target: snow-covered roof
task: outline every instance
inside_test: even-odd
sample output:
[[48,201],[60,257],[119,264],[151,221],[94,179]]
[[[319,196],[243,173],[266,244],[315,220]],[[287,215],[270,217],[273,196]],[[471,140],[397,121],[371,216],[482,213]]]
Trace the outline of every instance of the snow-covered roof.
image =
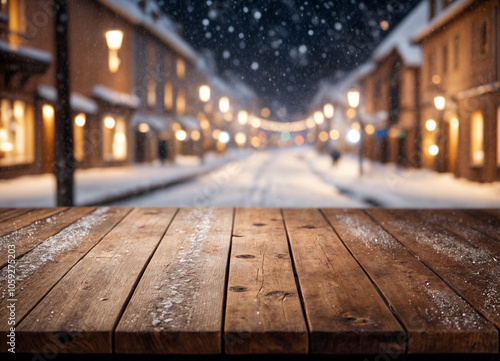
[[52,56],[47,52],[33,48],[25,46],[17,46],[7,43],[3,41],[0,41],[0,51],[7,53],[16,54],[32,59],[40,61],[46,63],[52,63]]
[[[161,12],[161,10],[155,2],[151,1],[146,1],[144,10],[139,7],[137,0],[98,0],[98,1],[129,21],[133,24],[142,26],[166,43],[176,51],[189,60],[194,62],[197,57],[195,50],[177,33],[175,25],[171,19]],[[157,14],[156,18],[152,14]]]
[[200,126],[198,120],[195,118],[191,116],[185,116],[177,115],[176,120],[181,124],[184,129],[199,130],[200,130]]
[[428,2],[425,0],[419,3],[387,36],[377,47],[373,54],[373,59],[377,61],[382,59],[388,55],[394,50],[397,49],[405,64],[412,66],[419,66],[422,62],[422,52],[420,46],[412,44],[412,37],[420,31],[427,25],[428,13],[429,9]]
[[91,94],[96,98],[115,105],[128,107],[131,108],[136,108],[140,105],[140,101],[138,97],[134,95],[118,92],[102,85],[97,85],[92,88]]
[[[70,106],[73,110],[82,112],[86,114],[96,114],[98,109],[97,104],[92,100],[78,93],[72,93],[70,97]],[[47,85],[39,85],[37,88],[37,94],[42,98],[49,101],[53,102],[57,101],[57,92],[55,88],[51,86]]]
[[427,26],[419,30],[413,38],[413,42],[417,43],[420,42],[431,34],[431,33],[444,26],[462,12],[478,0],[456,0],[440,14],[433,18]]
[[138,111],[133,114],[131,118],[131,126],[134,127],[142,123],[146,123],[152,128],[158,131],[165,130],[166,126],[166,118],[159,115],[149,114],[144,112]]

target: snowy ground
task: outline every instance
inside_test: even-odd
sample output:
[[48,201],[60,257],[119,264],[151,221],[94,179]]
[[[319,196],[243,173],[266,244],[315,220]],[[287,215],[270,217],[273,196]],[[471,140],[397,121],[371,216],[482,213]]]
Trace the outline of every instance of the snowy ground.
[[429,170],[410,170],[364,161],[364,177],[358,176],[358,161],[356,156],[346,155],[334,167],[328,155],[318,155],[312,148],[303,147],[283,150],[273,150],[265,152],[257,152],[247,158],[230,163],[218,170],[189,182],[161,191],[115,205],[136,206],[233,206],[256,207],[366,207],[374,205],[399,208],[485,208],[500,207],[500,183],[481,184],[455,178],[450,174],[438,174]]
[[[161,165],[156,164],[117,168],[81,170],[76,173],[76,205],[100,203],[104,200],[131,194],[191,177],[189,181],[122,202],[116,202],[112,205],[129,206],[231,206],[254,207],[367,207],[375,205],[398,208],[500,208],[500,183],[482,184],[454,178],[452,174],[438,174],[430,170],[400,169],[392,165],[385,165],[364,161],[364,177],[358,176],[358,161],[356,155],[344,155],[335,167],[329,156],[317,153],[308,147],[279,150],[231,152],[225,157],[209,155],[203,165],[196,159],[187,157],[181,158],[174,164]],[[55,205],[55,178],[50,175],[40,175],[0,181],[0,207],[49,207]]]
[[[129,167],[97,168],[75,171],[75,202],[77,206],[99,203],[105,200],[139,192],[154,187],[158,187],[214,170],[231,161],[247,157],[250,153],[246,151],[240,152],[231,152],[225,156],[210,154],[206,154],[203,165],[197,157],[178,157],[174,164],[154,164],[136,165]],[[55,200],[56,184],[54,175],[49,174],[26,176],[8,180],[0,180],[0,207],[4,208],[13,207],[52,207],[56,205]]]

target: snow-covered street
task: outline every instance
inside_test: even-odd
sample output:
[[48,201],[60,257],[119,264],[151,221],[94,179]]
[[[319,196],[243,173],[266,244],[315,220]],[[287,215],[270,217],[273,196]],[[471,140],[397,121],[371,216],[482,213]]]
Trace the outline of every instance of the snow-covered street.
[[482,184],[454,178],[452,174],[439,174],[429,170],[401,169],[391,165],[376,164],[365,160],[364,164],[365,174],[361,179],[358,175],[358,161],[355,155],[344,155],[335,167],[328,155],[316,153],[311,147],[297,147],[299,148],[269,150],[265,152],[256,152],[247,158],[232,162],[217,170],[186,183],[121,203],[113,204],[124,206],[228,206],[255,207],[363,207],[376,206],[406,208],[451,208],[500,207],[500,183]]

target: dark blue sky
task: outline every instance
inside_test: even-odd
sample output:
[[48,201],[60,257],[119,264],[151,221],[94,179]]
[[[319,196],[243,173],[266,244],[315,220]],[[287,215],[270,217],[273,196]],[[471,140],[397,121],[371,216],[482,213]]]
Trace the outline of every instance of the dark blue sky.
[[[365,61],[373,49],[394,26],[417,4],[419,0],[336,0],[329,1],[311,0],[305,1],[287,0],[159,0],[166,13],[183,26],[185,38],[198,50],[209,49],[213,54],[220,73],[233,73],[250,85],[263,100],[265,105],[275,108],[278,103],[286,107],[289,114],[304,109],[315,92],[318,82],[324,78],[333,78],[337,70],[348,70]],[[385,20],[389,23],[389,31],[381,30],[380,23]]]

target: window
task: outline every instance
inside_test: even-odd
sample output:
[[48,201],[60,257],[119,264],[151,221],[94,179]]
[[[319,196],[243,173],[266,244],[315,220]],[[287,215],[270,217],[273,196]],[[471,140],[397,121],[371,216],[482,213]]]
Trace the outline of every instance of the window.
[[105,161],[122,161],[127,159],[127,138],[125,121],[121,118],[116,118],[109,115],[103,118],[103,157]]
[[74,157],[76,161],[80,162],[84,160],[85,156],[85,130],[86,118],[85,114],[81,113],[76,115],[74,121],[75,122],[73,130],[74,132]]
[[480,26],[480,34],[479,32],[480,40],[480,53],[482,54],[486,54],[488,51],[488,29],[487,24],[486,22],[482,22]]
[[178,80],[179,79],[181,80],[185,78],[185,73],[186,69],[185,68],[185,64],[184,60],[180,59],[177,59],[176,68]]
[[453,44],[453,53],[454,53],[453,57],[454,69],[458,69],[459,65],[460,54],[459,53],[459,36],[455,36]]
[[483,142],[484,138],[484,122],[483,115],[481,111],[476,111],[472,113],[471,120],[471,162],[472,166],[480,166],[484,165],[484,146]]
[[436,75],[437,75],[435,71],[435,53],[433,52],[430,53],[428,60],[428,71],[429,71],[428,75],[429,83],[431,84],[435,83],[434,80]]
[[436,15],[435,10],[435,4],[436,0],[429,0],[429,19],[433,19],[435,16]]
[[444,44],[442,50],[442,66],[443,74],[446,74],[448,70],[448,48],[447,44]]
[[26,28],[25,19],[25,7],[24,0],[1,0],[2,8],[2,12],[8,16],[9,43],[18,45],[21,44],[23,34]]
[[177,112],[180,115],[184,115],[186,111],[186,99],[185,90],[183,89],[179,89],[177,96],[176,106]]
[[174,110],[173,109],[173,88],[172,83],[168,82],[165,84],[164,95],[164,104],[165,110],[170,111]]
[[378,80],[375,81],[374,90],[374,97],[375,101],[376,101],[380,100],[381,92],[381,82]]
[[0,105],[0,166],[13,165],[33,162],[34,158],[34,120],[33,107],[19,100],[13,100],[2,99]]
[[155,107],[156,103],[156,83],[154,78],[150,77],[148,81],[147,88],[147,102],[148,106],[152,108]]

